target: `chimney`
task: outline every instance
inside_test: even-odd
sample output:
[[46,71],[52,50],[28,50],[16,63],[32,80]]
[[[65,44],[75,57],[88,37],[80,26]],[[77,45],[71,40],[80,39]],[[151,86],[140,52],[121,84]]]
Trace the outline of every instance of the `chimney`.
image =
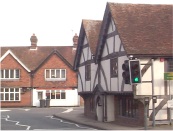
[[37,48],[37,42],[38,40],[36,36],[34,35],[36,34],[33,34],[30,39],[31,43],[31,45],[30,49],[32,50],[36,50]]
[[73,50],[76,50],[77,49],[78,39],[77,33],[75,33],[75,36],[73,38]]

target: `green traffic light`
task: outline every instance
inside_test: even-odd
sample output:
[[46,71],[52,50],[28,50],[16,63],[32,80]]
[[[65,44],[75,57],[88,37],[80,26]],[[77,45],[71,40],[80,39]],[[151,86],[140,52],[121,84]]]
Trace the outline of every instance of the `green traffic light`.
[[135,77],[134,82],[139,82],[139,78],[137,77]]

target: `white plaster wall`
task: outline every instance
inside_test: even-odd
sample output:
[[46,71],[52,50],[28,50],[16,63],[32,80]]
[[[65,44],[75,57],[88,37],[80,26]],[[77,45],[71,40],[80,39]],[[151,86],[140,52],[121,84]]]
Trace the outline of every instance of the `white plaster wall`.
[[91,60],[92,59],[91,55],[92,56],[90,48],[88,48],[88,51],[87,60]]
[[91,81],[87,81],[85,82],[86,84],[86,90],[84,91],[91,91]]
[[[106,80],[108,87],[108,91],[110,91],[110,59],[102,61],[101,60],[101,64],[103,69],[106,76]],[[106,90],[106,85],[105,80],[103,76],[103,72],[101,72],[101,84],[104,90]]]
[[83,49],[84,56],[84,60],[87,61],[88,53],[88,47]]
[[120,48],[121,41],[118,34],[117,36],[116,34],[115,39],[115,52],[119,52],[119,48]]
[[102,53],[102,57],[109,55],[108,54],[108,52],[106,44],[104,44],[103,52]]
[[111,78],[111,80],[110,91],[119,91],[118,82],[119,84],[118,78]]
[[[115,25],[112,23],[112,19],[109,24],[108,31],[107,33],[109,33],[113,32],[112,25],[112,24]],[[115,26],[114,27],[115,29]]]
[[155,95],[164,95],[164,62],[160,62],[160,60],[156,60],[154,63],[154,91]]
[[78,106],[79,105],[78,100],[78,96],[77,89],[73,90],[65,90],[66,94],[66,99],[57,99],[59,100],[55,99],[51,99],[50,102],[50,106]]
[[[79,71],[81,75],[82,81],[84,83],[80,83],[83,84],[83,90],[86,91],[85,86],[85,66],[81,66],[83,67],[79,67]],[[82,90],[82,86],[78,85],[79,87],[78,86],[79,91]],[[80,88],[81,88],[81,89],[80,90]]]
[[87,38],[85,35],[83,45],[86,45],[88,43]]
[[32,94],[32,103],[33,101],[32,106],[40,107],[40,100],[38,98],[38,92],[43,92],[43,99],[46,99],[46,95],[44,94],[46,94],[46,90],[39,90],[33,89]]
[[84,62],[83,51],[81,51],[80,64]]
[[78,74],[78,92],[81,92],[82,90],[82,80]]
[[[154,63],[154,68],[153,66],[154,70],[154,95],[164,95],[164,62],[160,62],[159,60],[155,60]],[[152,95],[152,83],[143,83],[139,85],[137,87],[137,95]],[[145,73],[142,78],[142,81],[151,81],[152,79],[151,70],[152,72],[151,68],[152,70],[151,65],[148,70]],[[141,64],[146,64],[149,60],[150,59],[141,59]],[[141,65],[141,71],[144,66],[145,65]]]
[[114,101],[114,96],[112,95],[107,95],[107,120],[108,122],[116,120],[115,119],[115,113],[114,104],[112,103],[116,103]]
[[[115,38],[113,37],[111,37],[106,40],[108,45],[109,53],[109,54],[113,53],[113,49],[115,49],[113,47],[114,43],[113,39]],[[105,47],[106,47],[106,46],[105,45]]]
[[95,80],[96,73],[98,66],[97,64],[92,63],[91,66],[91,92],[93,90],[98,83],[98,73],[97,75],[95,85],[94,84],[94,78]]

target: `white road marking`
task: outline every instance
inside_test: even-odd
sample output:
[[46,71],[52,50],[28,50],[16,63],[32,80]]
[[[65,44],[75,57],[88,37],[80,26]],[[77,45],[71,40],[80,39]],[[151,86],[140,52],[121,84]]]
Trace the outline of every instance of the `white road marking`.
[[2,118],[0,119],[5,119],[6,121],[15,122],[15,125],[22,126],[26,126],[27,127],[26,130],[29,130],[31,126],[19,124],[21,122],[17,121],[9,120],[10,116],[8,114],[6,118]]
[[12,110],[0,110],[0,112],[5,112],[10,111]]
[[80,126],[77,124],[69,122],[66,122],[61,119],[57,118],[54,118],[54,116],[44,116],[46,117],[50,117],[50,119],[53,119],[58,120],[62,123],[69,124],[74,124],[76,127],[86,129],[96,130],[97,129],[85,127]]
[[29,111],[31,109],[18,109],[20,110]]
[[61,113],[68,113],[74,110],[72,109],[74,108],[70,108],[65,111]]

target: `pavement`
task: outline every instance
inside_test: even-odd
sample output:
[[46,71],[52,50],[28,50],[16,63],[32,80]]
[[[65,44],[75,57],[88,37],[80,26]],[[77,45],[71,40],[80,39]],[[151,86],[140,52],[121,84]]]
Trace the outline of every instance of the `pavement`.
[[[143,127],[139,127],[141,126],[137,127],[127,126],[120,125],[114,122],[100,122],[91,118],[84,116],[84,109],[80,107],[75,107],[72,109],[74,109],[73,111],[61,113],[54,114],[54,118],[55,117],[72,122],[79,124],[80,124],[91,127],[96,129],[103,130],[145,130],[145,128]],[[173,123],[172,121],[172,125],[168,124],[156,124],[154,128],[152,125],[148,126],[147,125],[147,130],[173,130]]]

